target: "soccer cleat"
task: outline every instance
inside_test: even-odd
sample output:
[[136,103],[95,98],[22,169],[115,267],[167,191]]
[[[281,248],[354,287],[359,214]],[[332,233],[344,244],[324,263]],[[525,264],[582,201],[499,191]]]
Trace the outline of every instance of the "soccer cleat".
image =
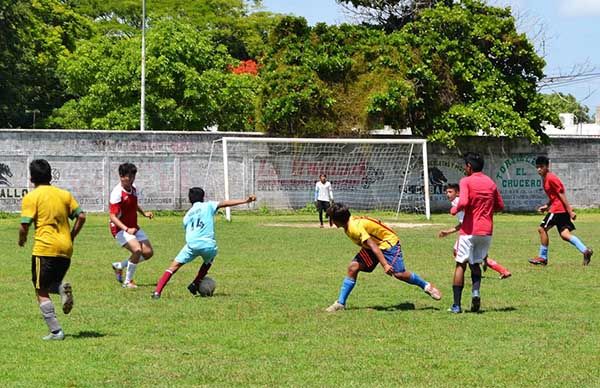
[[506,279],[512,276],[511,272],[507,271],[503,273],[502,273],[499,278],[502,279]]
[[137,289],[138,287],[134,281],[132,279],[131,281],[123,283],[122,286],[123,288],[130,289]]
[[530,264],[546,266],[547,264],[547,260],[540,257],[535,257],[537,258],[530,259],[528,260]]
[[193,295],[197,295],[198,293],[198,285],[196,283],[192,282],[187,287],[188,291]]
[[474,296],[472,297],[471,306],[471,312],[479,312],[480,310],[481,301],[480,296]]
[[155,291],[154,291],[151,296],[152,299],[156,300],[160,299],[161,295],[161,294]]
[[442,297],[441,292],[430,283],[429,283],[425,286],[424,291],[424,292],[428,294],[429,296],[435,300],[440,300]]
[[583,254],[583,265],[586,266],[590,264],[591,258],[593,254],[593,250],[588,248]]
[[59,292],[61,299],[62,309],[64,314],[69,314],[73,307],[74,303],[72,291],[72,286],[68,283],[64,283],[59,286]]
[[44,340],[64,340],[65,336],[65,335],[62,329],[57,333],[52,333],[52,332],[41,338]]
[[336,301],[324,311],[328,312],[333,313],[333,312],[340,311],[345,309],[345,305],[342,304],[337,301]]
[[454,314],[458,314],[462,313],[462,311],[461,306],[454,304],[448,309],[448,312],[450,312]]
[[123,271],[120,267],[120,263],[118,262],[114,262],[116,263],[112,263],[112,267],[114,271],[116,279],[119,283],[123,283]]

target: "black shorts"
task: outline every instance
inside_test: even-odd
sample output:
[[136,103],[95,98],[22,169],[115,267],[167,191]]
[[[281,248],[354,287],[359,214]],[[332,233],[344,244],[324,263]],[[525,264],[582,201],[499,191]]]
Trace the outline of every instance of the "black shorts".
[[62,257],[54,257],[32,256],[32,281],[35,289],[47,290],[54,293],[58,292],[58,287],[61,283],[70,265],[71,261],[70,259]]
[[569,214],[565,212],[566,213],[548,213],[543,220],[540,225],[546,230],[550,229],[554,226],[556,226],[559,233],[566,229],[572,231],[576,229],[570,218]]
[[330,206],[330,202],[328,201],[319,201],[321,200],[317,201],[316,206],[317,210],[321,210],[326,211]]

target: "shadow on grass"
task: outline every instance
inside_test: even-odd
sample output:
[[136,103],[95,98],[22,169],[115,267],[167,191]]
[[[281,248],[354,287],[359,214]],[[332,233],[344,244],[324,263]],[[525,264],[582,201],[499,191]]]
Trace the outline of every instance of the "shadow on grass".
[[413,303],[409,302],[406,302],[395,305],[383,306],[380,305],[376,306],[354,307],[348,310],[366,310],[389,311],[396,311],[400,310],[400,311],[423,310],[439,310],[439,308],[432,306],[423,307],[417,309]]
[[481,310],[477,312],[472,312],[468,310],[463,311],[468,314],[484,314],[488,312],[490,313],[495,312],[510,312],[517,311],[516,307],[510,306],[506,306],[508,307],[492,308],[488,308],[484,310]]
[[93,331],[80,331],[79,333],[75,334],[66,334],[66,337],[71,337],[77,339],[98,338],[106,337],[105,336],[105,334],[99,332]]

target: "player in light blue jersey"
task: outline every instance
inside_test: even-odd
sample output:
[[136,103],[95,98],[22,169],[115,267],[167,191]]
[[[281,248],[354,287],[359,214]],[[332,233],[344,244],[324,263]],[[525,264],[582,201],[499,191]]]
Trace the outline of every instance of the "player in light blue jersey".
[[211,201],[204,202],[204,198],[205,194],[203,189],[198,187],[194,187],[189,190],[188,196],[192,205],[191,209],[186,213],[183,219],[183,223],[186,233],[186,243],[185,245],[159,280],[155,290],[152,295],[152,298],[159,299],[164,288],[173,274],[179,270],[183,265],[192,261],[198,257],[202,258],[203,262],[194,281],[188,286],[188,290],[195,296],[198,292],[198,288],[201,281],[206,275],[210,268],[217,254],[218,249],[215,238],[214,225],[214,216],[219,208],[234,206],[250,203],[256,200],[255,196],[250,196],[246,199],[242,200],[228,200],[219,202]]

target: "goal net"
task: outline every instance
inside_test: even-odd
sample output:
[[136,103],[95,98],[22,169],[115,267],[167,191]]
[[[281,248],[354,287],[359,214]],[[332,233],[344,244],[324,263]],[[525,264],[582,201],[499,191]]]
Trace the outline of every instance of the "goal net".
[[[228,199],[244,198],[251,194],[257,195],[257,202],[252,206],[276,210],[305,208],[314,202],[315,185],[321,173],[326,175],[332,186],[334,201],[345,203],[352,209],[418,213],[424,214],[429,219],[430,215],[427,161],[427,142],[422,139],[326,139],[225,137],[213,143],[205,180],[205,184],[212,187],[222,187],[222,194],[217,198]],[[230,220],[230,211],[225,214]],[[222,175],[217,172],[222,167]]]

